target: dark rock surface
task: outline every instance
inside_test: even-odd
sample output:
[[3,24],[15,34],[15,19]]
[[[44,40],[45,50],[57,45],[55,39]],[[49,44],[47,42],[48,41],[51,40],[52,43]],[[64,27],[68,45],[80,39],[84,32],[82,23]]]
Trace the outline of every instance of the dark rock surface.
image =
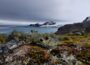
[[47,21],[49,22],[45,22],[42,24],[37,23],[35,24],[30,24],[29,26],[35,27],[39,27],[45,25],[55,25],[56,23],[52,21]]
[[52,21],[48,21],[48,22],[43,23],[43,25],[52,25],[56,24],[56,23]]
[[60,27],[56,33],[57,34],[61,34],[74,33],[74,32],[79,33],[77,32],[84,33],[90,33],[90,17],[88,17],[84,20],[82,21],[84,22],[79,23],[69,24],[63,25],[65,26]]
[[40,27],[42,25],[38,23],[34,24],[30,24],[29,26],[36,27]]

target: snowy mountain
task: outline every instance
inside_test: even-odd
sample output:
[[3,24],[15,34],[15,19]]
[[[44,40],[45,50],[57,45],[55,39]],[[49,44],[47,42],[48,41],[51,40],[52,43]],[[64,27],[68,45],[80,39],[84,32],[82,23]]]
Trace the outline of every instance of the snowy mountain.
[[31,24],[28,26],[37,27],[56,27],[60,26],[55,23],[57,22],[49,21],[47,22],[45,22],[41,24],[37,23],[35,24]]

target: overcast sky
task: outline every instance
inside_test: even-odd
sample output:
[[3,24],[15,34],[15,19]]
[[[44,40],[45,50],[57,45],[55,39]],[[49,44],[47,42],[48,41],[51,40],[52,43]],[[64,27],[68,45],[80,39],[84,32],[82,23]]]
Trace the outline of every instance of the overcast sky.
[[[90,0],[0,0],[0,24],[18,24],[19,21],[20,19],[25,21],[24,22],[24,23],[28,20],[30,21],[28,21],[30,24],[31,20],[41,21],[44,20],[56,20],[60,21],[60,23],[70,22],[70,23],[74,22],[78,22],[83,20],[85,17],[90,16]],[[9,20],[17,20],[17,22],[15,21],[10,21],[9,23]],[[23,24],[21,23],[19,23],[19,24]]]

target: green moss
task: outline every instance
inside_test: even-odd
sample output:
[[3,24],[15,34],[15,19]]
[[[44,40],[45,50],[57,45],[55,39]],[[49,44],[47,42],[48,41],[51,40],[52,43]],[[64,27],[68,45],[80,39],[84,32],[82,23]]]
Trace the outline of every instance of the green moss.
[[35,46],[34,46],[30,49],[29,56],[30,54],[30,59],[31,57],[33,61],[39,64],[41,64],[49,61],[50,56],[49,55],[46,50],[45,50],[42,48]]
[[2,44],[6,42],[7,36],[6,36],[2,34],[0,36],[0,44]]

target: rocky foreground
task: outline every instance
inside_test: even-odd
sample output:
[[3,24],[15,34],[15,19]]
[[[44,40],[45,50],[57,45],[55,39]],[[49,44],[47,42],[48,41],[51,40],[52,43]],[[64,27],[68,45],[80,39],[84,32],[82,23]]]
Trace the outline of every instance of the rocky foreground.
[[[53,36],[51,35],[47,35],[46,37],[46,33],[44,37],[44,34],[42,39],[42,35],[37,34],[37,35],[36,37],[34,33],[34,38],[33,36],[32,38],[33,34],[29,36],[29,35],[27,36],[26,34],[26,37],[22,38],[22,34],[21,36],[18,32],[18,34],[15,33],[15,35],[10,35],[8,39],[10,40],[7,43],[3,44],[0,45],[0,65],[90,65],[90,43],[87,44],[87,42],[90,42],[90,37],[84,36],[67,36],[63,37],[62,35],[62,37],[58,35],[57,36],[53,34]],[[0,40],[2,40],[1,38],[3,37],[1,37]],[[75,42],[79,41],[78,42],[78,43]],[[59,37],[61,38],[58,38]]]
[[90,47],[83,47],[79,45],[73,44],[61,44],[55,47],[50,49],[42,48],[42,47],[30,44],[23,44],[18,47],[14,48],[11,50],[10,50],[6,53],[4,53],[4,52],[0,54],[0,65],[90,65]]

